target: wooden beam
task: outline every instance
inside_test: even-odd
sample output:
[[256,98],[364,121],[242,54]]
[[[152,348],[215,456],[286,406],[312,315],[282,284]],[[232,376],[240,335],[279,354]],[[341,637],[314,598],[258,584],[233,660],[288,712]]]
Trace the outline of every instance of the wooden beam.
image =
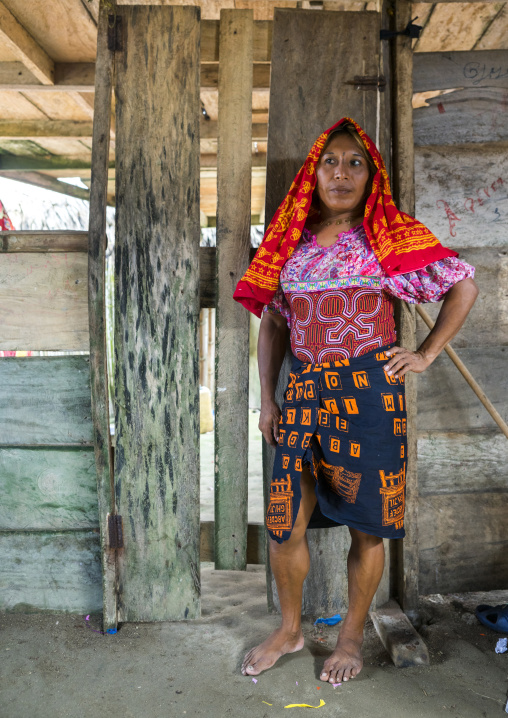
[[[42,86],[34,81],[34,77],[29,74],[19,74],[18,63],[2,62],[0,66],[0,90],[16,90],[25,92],[31,90],[50,92],[94,92],[95,68],[95,63],[55,63],[54,76],[55,80],[54,84]],[[207,90],[217,89],[218,85],[219,62],[203,62],[200,67],[200,87]],[[254,62],[252,66],[253,80],[253,90],[268,89],[270,80],[270,63]]]
[[54,63],[48,55],[24,28],[2,2],[0,2],[0,43],[9,49],[37,79],[43,85],[52,85],[54,81]]
[[58,230],[54,231],[24,230],[22,231],[6,231],[1,233],[0,238],[0,253],[42,253],[46,252],[59,253],[87,252],[88,248],[88,232],[84,231],[64,231]]
[[[265,548],[266,532],[264,524],[260,523],[248,524],[247,531],[247,564],[261,565],[265,563]],[[200,558],[201,562],[213,562],[215,555],[215,521],[207,521],[200,524]]]
[[[395,201],[399,208],[414,217],[414,149],[413,136],[412,85],[413,55],[410,38],[399,34],[392,44],[392,88],[392,152],[393,168],[392,177]],[[399,600],[405,612],[410,616],[416,616],[419,598],[418,585],[419,568],[418,537],[418,495],[416,409],[417,391],[416,376],[410,372],[406,377],[406,389],[408,460],[406,479],[405,525],[406,537],[396,543],[398,551],[397,572]],[[411,350],[416,350],[416,321],[414,307],[400,301],[397,305],[397,325],[398,343]],[[411,19],[411,2],[407,0],[395,0],[393,20],[394,29],[403,30]]]
[[369,614],[376,630],[385,648],[390,655],[396,668],[403,668],[421,666],[428,666],[430,662],[429,652],[424,642],[401,609],[395,600],[391,600],[385,605]]
[[[11,263],[19,263],[22,254],[59,254],[86,253],[88,248],[88,233],[79,231],[7,231],[0,234],[0,257],[7,253],[20,255]],[[199,291],[201,308],[214,308],[216,304],[216,247],[200,247],[199,252],[200,280],[200,287]],[[253,259],[256,249],[249,248],[249,262]]]
[[[75,137],[91,140],[92,136],[92,122],[65,120],[22,120],[18,121],[8,120],[0,120],[0,139],[34,139],[48,137],[59,137],[64,138]],[[218,139],[218,122],[202,118],[200,122],[201,132],[201,139]],[[267,123],[252,123],[252,141],[264,141],[267,137]]]
[[60,254],[21,254],[1,253],[0,258],[0,269],[2,280],[0,287],[0,325],[2,329],[0,340],[0,350],[40,350],[89,351],[89,341],[86,279],[87,275],[87,257],[79,253],[65,257]]
[[[64,156],[53,156],[49,154],[43,157],[37,156],[25,156],[0,154],[0,171],[49,171],[53,172],[75,170],[79,175],[79,170],[86,170],[90,171],[91,165],[91,158],[88,154],[88,156],[68,158]],[[114,160],[110,160],[109,167],[113,169],[115,165]]]
[[116,240],[115,341],[117,427],[115,485],[118,511],[123,517],[125,547],[119,560],[120,620],[180,620],[200,617],[199,543],[199,250],[200,228],[199,199],[199,9],[195,7],[155,6],[122,8],[124,50],[116,52],[115,85],[117,131],[116,210],[117,234]]
[[[217,167],[217,155],[208,153],[200,155],[200,167],[203,169],[211,169]],[[251,157],[252,167],[255,168],[266,168],[266,153],[252,153]]]
[[508,50],[499,50],[471,51],[464,52],[418,53],[413,54],[413,92],[422,92],[434,90],[469,87],[473,88],[492,87],[508,89]]
[[[251,63],[250,73],[252,77],[250,84],[253,90],[257,90],[269,88],[270,84],[270,63]],[[218,87],[220,63],[203,63],[201,66],[201,89],[204,90],[216,89]]]
[[77,137],[91,140],[93,123],[88,121],[58,120],[0,120],[0,139],[30,139],[46,137]]
[[114,52],[108,48],[108,8],[103,1],[100,6],[98,32],[95,103],[93,131],[91,181],[89,196],[90,201],[88,257],[88,309],[90,344],[90,373],[94,446],[99,513],[103,596],[103,626],[105,630],[117,627],[117,551],[109,545],[108,516],[116,513],[111,440],[109,422],[108,375],[106,346],[105,268],[107,243],[106,230],[106,214],[109,156],[110,125],[114,67]]
[[[200,125],[200,135],[201,139],[214,139],[218,138],[218,123],[211,120],[205,121],[207,120],[202,119]],[[251,127],[251,141],[264,141],[267,139],[268,129],[268,125],[265,123],[253,123]]]
[[251,141],[253,10],[234,10],[222,9],[220,25],[219,125],[217,183],[217,270],[216,353],[215,399],[215,569],[245,570],[247,538],[248,446],[249,354],[249,315],[242,306],[233,300],[232,289],[244,274],[249,263],[250,236],[252,153]]
[[[94,110],[93,94],[91,93],[72,92],[68,94],[72,100],[80,107],[82,111],[88,115],[93,120]],[[91,96],[93,100],[86,99]]]
[[[85,171],[91,172],[91,157],[75,158],[69,158],[65,156],[48,156],[43,158],[30,156],[8,155],[0,155],[0,171],[9,171],[13,173],[29,171],[38,171],[61,177],[81,175]],[[217,154],[206,153],[200,156],[200,168],[205,169],[212,169],[217,167]],[[252,168],[266,168],[266,153],[252,153]],[[109,169],[114,172],[115,163],[112,158],[109,163]]]

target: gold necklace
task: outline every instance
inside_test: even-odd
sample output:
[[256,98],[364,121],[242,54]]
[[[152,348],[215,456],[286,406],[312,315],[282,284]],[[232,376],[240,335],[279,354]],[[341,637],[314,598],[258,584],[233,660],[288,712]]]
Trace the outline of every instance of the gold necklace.
[[328,220],[324,220],[320,223],[320,227],[321,226],[327,227],[333,225],[331,224],[339,225],[344,223],[347,222],[351,223],[358,220],[358,221],[364,217],[349,217],[345,218],[336,220],[332,219],[327,221]]

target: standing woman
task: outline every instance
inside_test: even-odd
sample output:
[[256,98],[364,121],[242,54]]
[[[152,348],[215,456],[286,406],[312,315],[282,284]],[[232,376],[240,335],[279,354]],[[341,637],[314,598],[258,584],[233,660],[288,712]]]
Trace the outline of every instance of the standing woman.
[[[347,525],[352,538],[348,559],[348,610],[334,651],[324,664],[320,680],[336,683],[355,677],[363,667],[361,651],[365,619],[384,570],[384,538],[402,538],[407,457],[404,382],[406,372],[424,372],[461,327],[477,296],[473,267],[458,260],[456,253],[444,247],[424,225],[395,208],[384,163],[373,142],[353,120],[345,117],[318,138],[271,223],[251,265],[235,291],[234,297],[262,319],[259,333],[258,360],[261,384],[261,409],[259,427],[266,441],[277,447],[266,520],[269,537],[270,562],[278,590],[282,616],[281,626],[247,654],[242,666],[243,675],[256,675],[272,666],[281,655],[302,649],[301,610],[303,583],[310,567],[306,528]],[[414,304],[444,300],[435,327],[415,353],[397,345],[393,310],[394,297]],[[275,401],[275,390],[289,330],[293,362],[282,412]]]

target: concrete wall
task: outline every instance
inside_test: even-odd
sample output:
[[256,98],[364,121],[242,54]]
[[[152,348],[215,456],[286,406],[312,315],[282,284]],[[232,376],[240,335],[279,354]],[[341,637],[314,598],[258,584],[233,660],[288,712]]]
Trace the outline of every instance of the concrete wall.
[[[508,510],[508,483],[507,478],[508,442],[445,353],[418,380],[418,439],[420,578],[420,593],[486,590],[506,588],[508,581],[508,534],[506,530]],[[444,244],[459,251],[461,257],[475,266],[480,295],[465,325],[452,344],[503,417],[508,421],[508,177],[507,144],[499,143],[416,147],[415,169],[416,189],[416,216],[431,228]],[[418,337],[421,342],[427,332],[424,324],[418,320]],[[427,310],[436,317],[440,305],[426,305]],[[415,126],[419,122],[416,109]]]

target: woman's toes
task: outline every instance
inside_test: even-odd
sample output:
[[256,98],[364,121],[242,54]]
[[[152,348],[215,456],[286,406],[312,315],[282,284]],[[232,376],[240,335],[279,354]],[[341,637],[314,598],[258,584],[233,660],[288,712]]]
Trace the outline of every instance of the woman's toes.
[[320,680],[325,681],[325,682],[329,680],[329,676],[330,676],[329,672],[325,670],[321,671]]

